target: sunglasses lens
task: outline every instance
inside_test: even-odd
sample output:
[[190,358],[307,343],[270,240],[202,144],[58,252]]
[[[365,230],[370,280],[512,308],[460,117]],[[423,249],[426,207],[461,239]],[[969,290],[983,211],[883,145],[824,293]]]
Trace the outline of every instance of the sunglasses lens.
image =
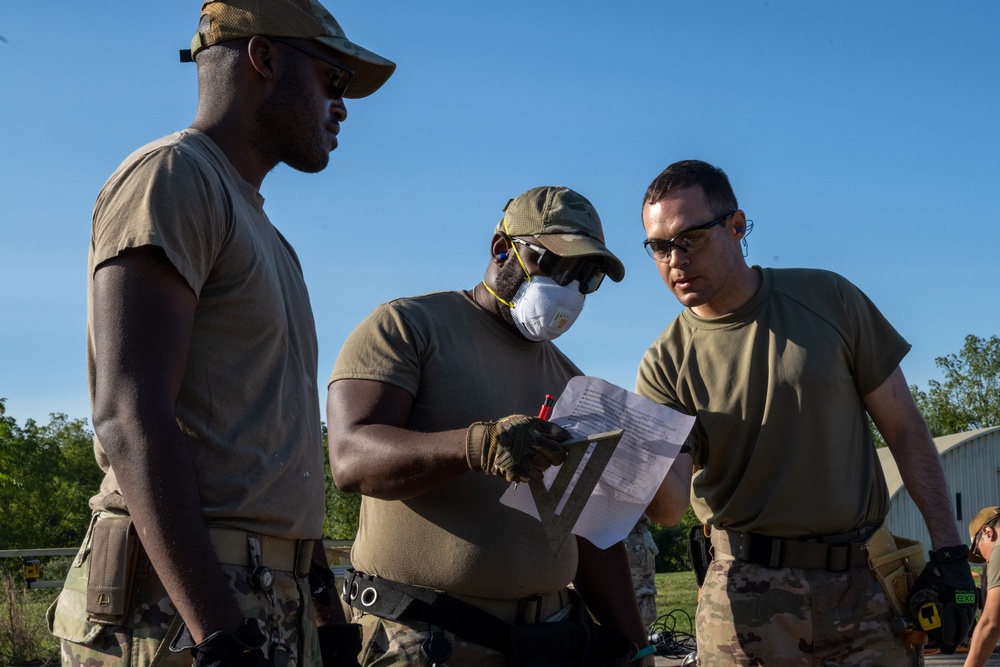
[[580,285],[580,291],[584,294],[590,294],[597,290],[603,280],[605,273],[599,266],[588,261],[574,262],[575,265],[567,269],[549,274],[552,279],[560,285],[565,286],[574,281],[578,281]]

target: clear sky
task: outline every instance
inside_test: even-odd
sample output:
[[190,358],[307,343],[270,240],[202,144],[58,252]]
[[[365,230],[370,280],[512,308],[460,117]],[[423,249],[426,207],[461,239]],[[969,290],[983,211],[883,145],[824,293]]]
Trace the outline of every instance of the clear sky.
[[[1000,58],[995,45],[1000,3],[763,0],[574,2],[508,0],[504,2],[341,0],[327,4],[350,38],[399,63],[396,73],[379,93],[349,104],[338,147],[324,173],[307,176],[280,165],[262,184],[270,219],[298,249],[318,326],[321,399],[336,355],[350,330],[378,303],[395,297],[472,286],[483,276],[493,227],[508,199],[533,186],[563,184],[588,196],[602,216],[608,243],[628,268],[623,283],[606,282],[559,344],[586,372],[632,389],[639,358],[680,309],[642,249],[641,202],[646,186],[668,163],[695,157],[724,167],[753,228],[748,261],[774,267],[820,267],[840,272],[864,289],[914,347],[901,366],[912,385],[941,377],[933,359],[959,350],[966,335],[997,336],[1000,228],[993,219],[1000,184]],[[102,184],[123,158],[141,144],[190,124],[196,103],[196,68],[177,59],[198,25],[198,1],[8,2],[0,3],[0,288],[0,392],[12,417],[46,422],[52,411],[89,419],[85,366],[86,264],[92,204]]]

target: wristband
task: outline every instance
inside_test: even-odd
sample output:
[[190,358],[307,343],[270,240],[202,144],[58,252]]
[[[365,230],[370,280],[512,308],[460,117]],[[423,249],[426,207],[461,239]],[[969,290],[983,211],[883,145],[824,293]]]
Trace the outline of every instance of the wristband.
[[630,662],[634,662],[639,661],[646,656],[655,653],[656,647],[653,645],[648,645],[643,648],[638,650],[631,659]]

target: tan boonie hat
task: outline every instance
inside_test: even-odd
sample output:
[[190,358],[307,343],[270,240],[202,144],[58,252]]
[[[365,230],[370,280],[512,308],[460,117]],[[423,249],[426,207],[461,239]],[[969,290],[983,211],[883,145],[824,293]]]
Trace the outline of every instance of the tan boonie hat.
[[218,43],[258,35],[290,38],[313,39],[333,49],[343,56],[344,65],[356,71],[344,96],[348,98],[361,98],[372,94],[387,81],[396,67],[394,63],[349,41],[341,27],[330,13],[317,0],[207,0],[202,4],[201,17],[197,34],[192,38],[190,55],[192,59],[202,50]]
[[969,531],[971,543],[970,553],[968,557],[969,561],[975,563],[982,563],[986,560],[977,553],[978,543],[982,528],[988,523],[996,518],[1000,517],[1000,506],[992,506],[984,508],[977,513],[969,523]]
[[593,205],[583,196],[568,188],[560,186],[546,186],[530,189],[508,202],[504,209],[505,215],[496,228],[496,232],[504,232],[512,236],[535,236],[540,244],[560,257],[577,257],[600,256],[606,275],[616,282],[623,280],[625,272],[622,262],[605,246],[601,221]]

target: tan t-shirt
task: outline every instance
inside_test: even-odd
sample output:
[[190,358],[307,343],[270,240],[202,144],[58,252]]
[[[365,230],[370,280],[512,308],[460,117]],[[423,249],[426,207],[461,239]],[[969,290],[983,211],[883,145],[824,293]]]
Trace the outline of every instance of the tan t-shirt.
[[646,352],[639,369],[636,392],[698,418],[689,439],[695,460],[691,499],[696,514],[703,523],[780,537],[841,534],[883,519],[887,511],[888,493],[869,430],[862,397],[882,385],[910,348],[863,293],[841,276],[827,271],[799,269],[760,269],[763,284],[751,301],[732,314],[708,320],[685,309]]
[[[432,432],[463,428],[476,421],[495,420],[514,413],[536,415],[546,393],[559,396],[569,379],[581,373],[552,343],[530,343],[497,323],[463,292],[444,292],[397,300],[381,305],[352,332],[339,354],[330,382],[346,379],[372,380],[398,386],[415,396],[407,428],[417,431]],[[540,523],[529,515],[499,504],[499,498],[509,485],[497,477],[470,471],[419,496],[401,501],[387,501],[365,496],[362,500],[359,532],[352,551],[352,563],[358,570],[402,582],[475,597],[510,599],[560,590],[573,579],[577,565],[576,541],[569,539],[558,556],[553,556]]]
[[[191,443],[206,520],[285,538],[320,538],[324,511],[324,468],[316,375],[317,351],[314,322],[299,262],[292,248],[267,219],[259,192],[239,175],[218,147],[202,132],[186,130],[144,146],[127,158],[102,189],[95,207],[88,271],[88,374],[93,401],[96,359],[93,341],[93,278],[101,263],[132,247],[159,246],[198,297],[187,365],[176,406],[177,421]],[[95,441],[96,459],[106,474],[100,493],[90,501],[93,509],[127,509],[110,462],[99,442]]]
[[990,559],[985,567],[986,573],[986,590],[1000,587],[1000,541],[994,543],[991,553]]

